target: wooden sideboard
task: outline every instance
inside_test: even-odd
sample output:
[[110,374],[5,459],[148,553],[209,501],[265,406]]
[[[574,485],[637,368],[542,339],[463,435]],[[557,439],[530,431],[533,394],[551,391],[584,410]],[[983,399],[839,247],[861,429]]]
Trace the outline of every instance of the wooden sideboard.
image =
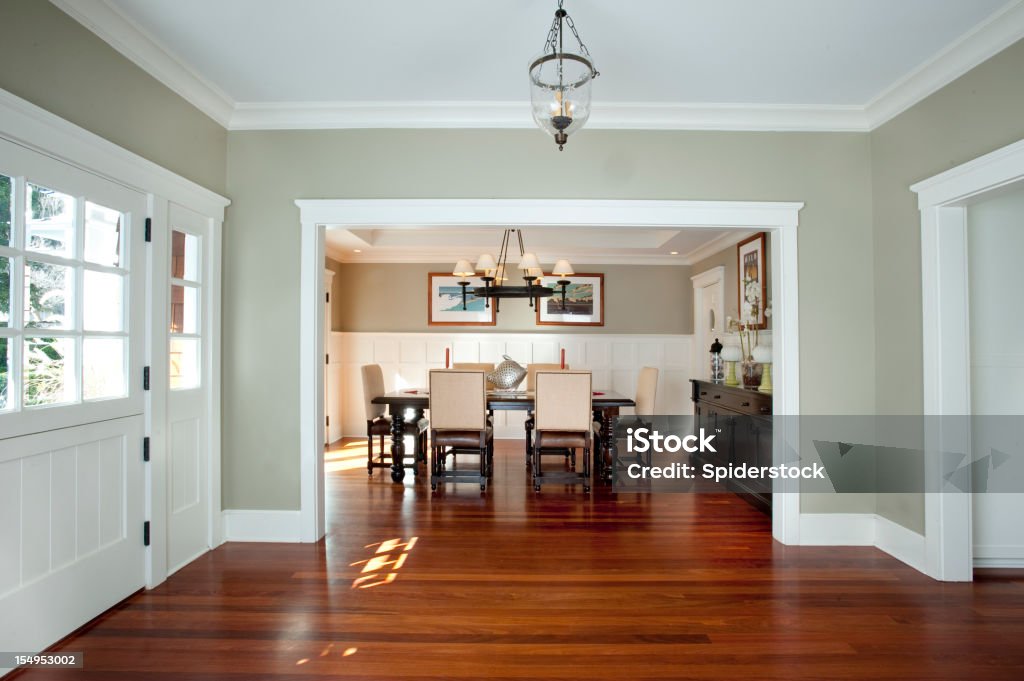
[[[716,432],[717,453],[694,454],[700,462],[722,465],[772,466],[772,396],[755,390],[691,379],[696,429],[704,428],[706,432]],[[730,480],[728,489],[740,494],[754,506],[766,512],[771,511],[772,497],[770,480],[753,479],[749,480]]]

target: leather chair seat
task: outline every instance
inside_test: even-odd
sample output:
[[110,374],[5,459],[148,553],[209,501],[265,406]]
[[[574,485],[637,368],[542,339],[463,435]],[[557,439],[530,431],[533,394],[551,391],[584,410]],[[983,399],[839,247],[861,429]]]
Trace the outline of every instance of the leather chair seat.
[[575,431],[541,431],[536,434],[536,446],[543,448],[582,448],[586,446],[586,433]]
[[[440,430],[434,432],[434,436],[433,445],[441,447],[450,447],[479,448],[481,431],[477,430]],[[490,441],[493,437],[493,429],[487,426],[486,430],[485,441]]]

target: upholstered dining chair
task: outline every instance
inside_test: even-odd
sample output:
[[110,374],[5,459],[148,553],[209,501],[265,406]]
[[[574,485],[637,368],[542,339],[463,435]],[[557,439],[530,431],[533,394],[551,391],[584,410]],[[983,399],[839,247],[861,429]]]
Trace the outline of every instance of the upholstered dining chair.
[[[372,403],[373,398],[386,394],[382,367],[376,363],[361,366],[367,428],[367,464],[368,474],[372,476],[374,468],[389,468],[391,463],[385,461],[385,437],[390,437],[394,415],[387,415],[387,405]],[[424,418],[416,422],[406,421],[404,425],[404,433],[415,438],[414,454],[416,462],[426,462],[428,419]],[[374,461],[374,436],[379,436],[380,451],[378,460]],[[404,419],[404,414],[398,417]]]
[[[535,491],[539,491],[544,483],[583,483],[584,492],[590,492],[590,456],[594,439],[594,429],[592,399],[592,376],[590,371],[537,371],[535,379],[535,414],[532,471]],[[578,449],[583,449],[583,471],[543,471],[541,465],[541,452],[545,449]]]
[[[485,378],[487,373],[492,372],[495,368],[495,363],[452,363],[452,369],[461,370],[468,370],[481,371],[485,372]],[[489,391],[497,389],[495,385],[489,381],[487,381],[486,386]]]
[[[533,363],[527,365],[526,389],[529,393],[535,391],[535,376],[538,371],[556,371],[570,368],[568,364],[563,367],[557,363]],[[525,449],[526,465],[528,468],[531,464],[532,454],[532,433],[534,425],[533,410],[529,410],[524,424],[526,445]],[[568,450],[564,452],[566,456],[571,456],[573,465],[575,463],[575,452],[570,453]]]
[[[485,490],[493,465],[493,430],[488,421],[485,371],[452,369],[430,371],[429,381],[430,435],[431,457],[431,489],[436,490],[438,483],[446,479],[478,479],[481,490]],[[480,456],[479,472],[457,469],[454,462],[451,470],[446,470],[446,461],[449,454],[464,453],[473,451]]]
[[[655,407],[659,370],[653,367],[643,367],[639,372],[636,389],[634,415],[619,418],[617,424],[618,429],[633,428],[653,428],[652,424],[642,418],[655,415]],[[645,454],[635,453],[635,461],[643,465],[651,465],[652,457],[650,450]],[[615,472],[624,471],[631,462],[620,456],[617,462],[618,468]]]

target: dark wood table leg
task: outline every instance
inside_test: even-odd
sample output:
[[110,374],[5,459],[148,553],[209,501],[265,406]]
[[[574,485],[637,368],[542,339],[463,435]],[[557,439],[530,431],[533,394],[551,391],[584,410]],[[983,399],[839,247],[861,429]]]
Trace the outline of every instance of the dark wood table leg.
[[619,413],[619,407],[610,406],[606,407],[602,410],[602,426],[601,433],[602,445],[601,449],[602,457],[601,476],[606,482],[611,483],[613,478],[614,466],[614,459],[617,445],[614,436],[613,427],[615,419]]
[[404,449],[404,433],[405,435],[404,407],[393,407],[391,411],[392,415],[391,430],[392,439],[391,450],[391,457],[392,461],[391,470],[391,477],[394,482],[400,482],[405,478],[404,458],[405,454]]
[[426,442],[423,442],[423,446],[421,449],[418,445],[423,438],[418,429],[419,422],[425,417],[425,410],[417,407],[414,411],[413,422],[416,428],[415,435],[417,444],[416,449],[421,450],[415,455],[413,468],[415,476],[419,476],[419,464],[427,462]]

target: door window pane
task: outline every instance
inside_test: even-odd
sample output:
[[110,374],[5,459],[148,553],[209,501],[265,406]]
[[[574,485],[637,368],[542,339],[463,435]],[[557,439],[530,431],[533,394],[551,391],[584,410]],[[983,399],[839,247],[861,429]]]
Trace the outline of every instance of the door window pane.
[[101,331],[114,332],[123,330],[124,276],[87,270],[84,274],[82,303],[83,307],[83,323],[86,331]]
[[10,323],[11,291],[11,262],[9,258],[0,257],[0,327],[8,327]]
[[73,197],[29,182],[26,187],[26,205],[25,246],[27,250],[48,253],[65,257],[74,257],[74,229],[75,201]]
[[172,234],[172,253],[171,274],[172,278],[198,282],[199,260],[199,238],[194,235],[174,230]]
[[33,406],[65,403],[75,401],[75,344],[73,339],[65,338],[26,338],[24,342],[24,404],[29,407]]
[[171,333],[198,334],[198,288],[176,285],[171,285]]
[[9,376],[11,361],[11,344],[7,338],[0,338],[0,410],[4,410],[8,408],[10,404],[9,395]]
[[74,323],[71,314],[73,271],[71,267],[54,265],[46,263],[26,261],[29,277],[28,295],[25,301],[25,326],[34,328],[70,329]]
[[122,213],[90,202],[86,202],[85,217],[85,232],[84,255],[85,261],[105,266],[120,267],[120,261],[122,228]]
[[10,245],[12,220],[12,205],[11,201],[13,186],[12,178],[0,174],[0,246],[6,246]]
[[83,399],[88,400],[106,398],[122,397],[126,395],[125,366],[125,344],[122,338],[86,338],[83,342]]
[[175,390],[195,388],[199,386],[199,339],[172,338],[170,342],[170,389]]

